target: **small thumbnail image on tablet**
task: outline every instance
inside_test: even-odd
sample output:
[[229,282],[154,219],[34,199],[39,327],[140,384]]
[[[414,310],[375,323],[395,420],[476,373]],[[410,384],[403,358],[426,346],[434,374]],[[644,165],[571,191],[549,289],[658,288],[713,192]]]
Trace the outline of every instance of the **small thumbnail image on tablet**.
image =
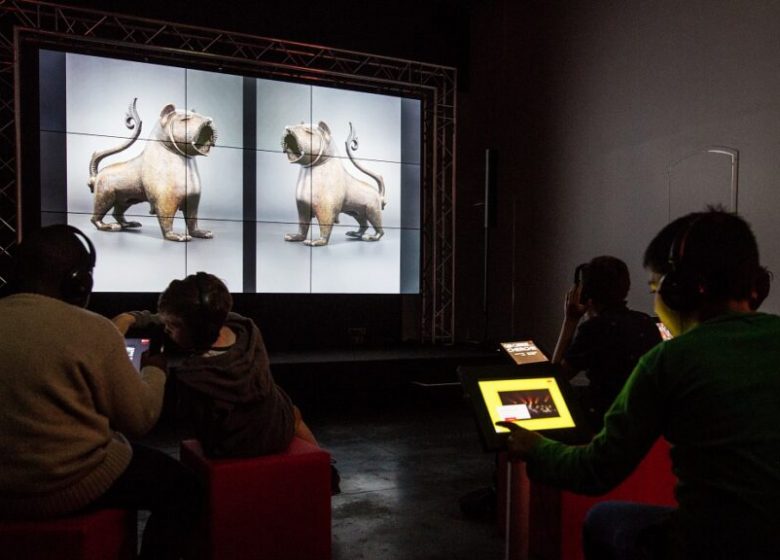
[[558,417],[560,414],[548,389],[540,389],[538,390],[525,390],[499,391],[498,394],[502,404],[498,410],[498,414],[504,421],[523,420],[538,418]]

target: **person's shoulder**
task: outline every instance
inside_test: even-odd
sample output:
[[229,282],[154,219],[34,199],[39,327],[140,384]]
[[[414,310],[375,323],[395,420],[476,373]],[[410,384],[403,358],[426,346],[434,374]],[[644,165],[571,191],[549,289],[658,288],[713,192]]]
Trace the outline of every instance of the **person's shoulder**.
[[81,320],[89,322],[107,322],[111,325],[111,321],[104,317],[87,309],[68,303],[60,299],[41,294],[24,292],[11,295],[0,300],[5,305],[22,309],[26,309],[31,312],[43,314],[53,320],[66,316],[75,320]]
[[745,313],[729,313],[707,320],[692,331],[700,334],[714,329],[737,330],[748,328],[759,328],[767,330],[780,330],[780,316],[773,314],[761,312],[749,312]]
[[224,324],[233,330],[237,329],[250,331],[258,328],[255,322],[250,318],[232,311],[229,312]]
[[599,333],[605,329],[608,321],[602,314],[587,317],[578,324],[575,333],[574,338],[577,339],[587,338],[595,333]]

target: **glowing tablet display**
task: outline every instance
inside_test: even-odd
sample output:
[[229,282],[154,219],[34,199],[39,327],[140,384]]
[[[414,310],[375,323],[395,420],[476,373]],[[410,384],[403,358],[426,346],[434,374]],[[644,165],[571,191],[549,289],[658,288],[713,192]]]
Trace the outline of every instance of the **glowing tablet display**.
[[519,365],[549,361],[548,359],[538,348],[532,340],[526,340],[522,341],[501,342],[499,346]]
[[[554,429],[575,428],[574,421],[555,378],[551,377],[542,377],[538,378],[479,380],[478,384],[484,403],[493,423],[500,421],[512,421],[525,428],[533,431]],[[504,427],[494,426],[496,433],[509,432]]]

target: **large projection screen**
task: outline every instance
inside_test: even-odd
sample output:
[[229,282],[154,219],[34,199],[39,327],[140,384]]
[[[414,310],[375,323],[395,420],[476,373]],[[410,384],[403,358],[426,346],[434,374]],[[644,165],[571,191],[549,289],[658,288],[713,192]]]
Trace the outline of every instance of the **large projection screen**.
[[[40,107],[41,182],[41,223],[68,223],[82,229],[92,240],[102,261],[95,274],[96,292],[159,292],[173,279],[202,270],[218,274],[232,291],[254,293],[419,293],[420,249],[421,101],[416,99],[71,52],[43,49],[38,52]],[[185,218],[197,218],[198,232],[184,242],[164,238],[160,218],[173,217],[172,235],[183,237],[188,230]],[[92,164],[93,153],[125,146],[137,131],[131,105],[142,125],[139,137],[126,148]],[[134,226],[119,228],[114,212],[121,204],[105,200],[130,196],[124,218]],[[164,212],[153,207],[155,198],[179,200],[178,210]],[[185,142],[208,139],[207,148],[194,153]],[[205,122],[209,133],[196,133]],[[332,230],[325,240],[322,225]],[[105,230],[92,224],[99,217]]]

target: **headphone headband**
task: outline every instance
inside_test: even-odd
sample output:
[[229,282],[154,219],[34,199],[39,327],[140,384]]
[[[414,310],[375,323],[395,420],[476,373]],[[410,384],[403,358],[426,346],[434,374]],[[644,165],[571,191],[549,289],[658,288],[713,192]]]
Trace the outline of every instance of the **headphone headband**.
[[665,304],[671,309],[677,311],[691,311],[696,308],[701,299],[701,279],[685,268],[684,264],[686,245],[692,231],[700,220],[701,216],[697,216],[688,222],[687,226],[675,236],[670,247],[668,260],[669,270],[663,277],[658,291]]
[[73,226],[66,224],[65,228],[71,232],[85,247],[87,251],[89,260],[87,264],[90,270],[94,269],[96,262],[96,252],[93,244],[89,237],[84,234],[81,230]]
[[201,314],[205,315],[209,298],[205,291],[204,285],[203,283],[207,276],[207,273],[201,271],[195,274],[195,282],[198,292],[199,309]]
[[695,226],[701,219],[700,217],[696,217],[688,223],[686,228],[675,236],[670,247],[668,262],[672,269],[673,270],[679,268],[685,253],[685,247],[691,232]]

